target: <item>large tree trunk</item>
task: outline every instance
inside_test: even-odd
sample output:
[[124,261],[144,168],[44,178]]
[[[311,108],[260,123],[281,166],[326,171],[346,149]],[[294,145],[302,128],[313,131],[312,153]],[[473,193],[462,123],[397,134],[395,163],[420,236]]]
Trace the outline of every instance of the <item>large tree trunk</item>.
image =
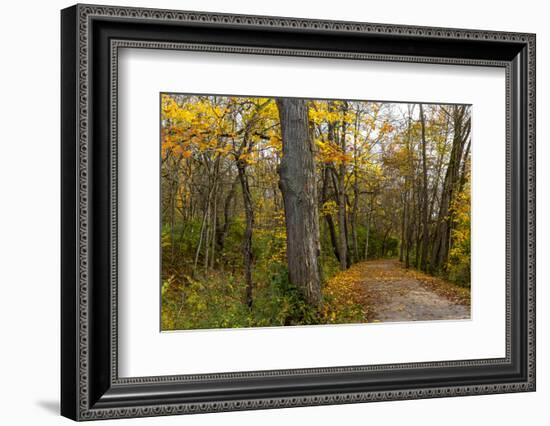
[[287,257],[290,282],[302,290],[306,302],[312,306],[319,306],[321,302],[321,287],[319,227],[313,143],[310,133],[308,118],[308,106],[305,100],[292,98],[276,99],[280,118],[283,147],[283,153],[279,169],[280,181],[280,187],[283,197],[287,238]]

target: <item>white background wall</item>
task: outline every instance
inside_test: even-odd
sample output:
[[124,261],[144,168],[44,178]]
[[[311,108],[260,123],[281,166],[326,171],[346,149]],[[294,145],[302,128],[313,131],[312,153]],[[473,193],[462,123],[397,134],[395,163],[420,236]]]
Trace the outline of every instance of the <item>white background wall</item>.
[[[5,425],[68,424],[68,420],[58,416],[59,392],[59,203],[59,108],[59,9],[71,5],[68,1],[54,0],[46,2],[27,1],[3,3],[1,11],[0,122],[0,325],[0,422]],[[305,422],[320,425],[351,424],[463,425],[484,424],[514,425],[526,422],[535,425],[548,424],[550,396],[550,358],[548,348],[550,337],[549,292],[546,286],[550,277],[550,228],[546,219],[550,213],[550,168],[546,165],[550,159],[550,150],[546,142],[550,134],[546,119],[550,114],[548,83],[550,76],[550,30],[545,2],[533,0],[515,1],[504,0],[480,1],[394,0],[388,1],[318,0],[312,1],[282,0],[266,2],[247,0],[151,0],[113,1],[103,0],[105,4],[256,14],[422,25],[533,32],[537,33],[538,179],[538,310],[538,389],[536,393],[348,405],[147,419],[119,420],[117,424],[162,424],[215,425],[299,424]]]

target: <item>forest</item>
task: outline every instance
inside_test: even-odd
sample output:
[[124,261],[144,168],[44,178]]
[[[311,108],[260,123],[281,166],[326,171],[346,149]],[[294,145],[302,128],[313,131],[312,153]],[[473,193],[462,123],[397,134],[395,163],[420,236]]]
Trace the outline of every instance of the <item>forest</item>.
[[161,183],[161,298],[161,330],[358,323],[383,321],[469,318],[470,288],[470,198],[471,106],[465,105],[176,94],[160,94]]

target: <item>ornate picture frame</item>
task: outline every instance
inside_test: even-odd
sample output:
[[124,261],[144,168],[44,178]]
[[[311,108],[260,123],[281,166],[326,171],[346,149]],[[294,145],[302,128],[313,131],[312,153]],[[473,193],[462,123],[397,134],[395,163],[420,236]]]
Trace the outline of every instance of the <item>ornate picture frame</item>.
[[[61,414],[74,420],[85,420],[257,409],[532,391],[535,387],[535,35],[518,33],[222,14],[89,5],[76,5],[61,11],[62,98],[62,235],[61,332],[62,337]],[[117,216],[117,126],[118,50],[125,47],[149,49],[183,50],[415,63],[486,66],[504,68],[506,79],[506,356],[502,358],[373,365],[335,366],[316,368],[144,377],[118,377]]]

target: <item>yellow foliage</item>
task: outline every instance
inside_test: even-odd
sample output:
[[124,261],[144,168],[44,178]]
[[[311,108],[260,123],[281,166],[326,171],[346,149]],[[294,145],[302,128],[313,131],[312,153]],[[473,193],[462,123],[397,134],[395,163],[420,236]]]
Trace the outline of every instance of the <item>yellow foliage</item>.
[[331,142],[326,142],[321,139],[316,139],[315,142],[319,150],[319,156],[321,161],[327,163],[342,164],[340,163],[350,162],[352,159],[351,155],[342,151],[341,147],[335,143]]
[[456,194],[452,202],[450,210],[450,216],[454,222],[454,226],[451,233],[451,241],[447,265],[447,271],[451,280],[460,284],[466,285],[470,284],[471,239],[470,194],[470,186],[468,180],[463,190]]
[[338,210],[338,206],[334,200],[331,200],[324,203],[321,208],[321,214],[324,215],[333,215],[337,214]]
[[322,308],[321,315],[326,323],[367,322],[367,302],[365,294],[360,285],[364,275],[363,270],[365,263],[359,263],[354,265],[347,270],[338,273],[326,282],[323,290],[324,302]]

